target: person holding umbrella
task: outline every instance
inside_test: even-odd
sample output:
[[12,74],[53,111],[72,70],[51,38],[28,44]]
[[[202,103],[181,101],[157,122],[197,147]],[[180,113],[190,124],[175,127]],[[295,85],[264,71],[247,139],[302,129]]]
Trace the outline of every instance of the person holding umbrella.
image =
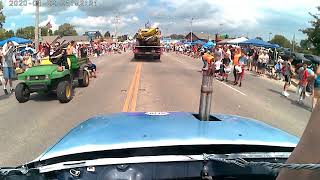
[[2,61],[3,73],[3,74],[5,81],[4,86],[3,84],[4,91],[7,96],[8,92],[8,91],[6,87],[9,81],[10,88],[10,91],[13,92],[14,90],[12,86],[12,81],[14,77],[15,57],[14,59],[14,46],[13,42],[9,41],[4,45],[2,53],[3,55]]

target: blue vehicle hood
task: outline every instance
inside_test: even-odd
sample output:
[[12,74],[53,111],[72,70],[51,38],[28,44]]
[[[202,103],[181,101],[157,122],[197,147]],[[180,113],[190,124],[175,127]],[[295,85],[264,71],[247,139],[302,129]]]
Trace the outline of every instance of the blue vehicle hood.
[[40,161],[61,156],[79,153],[108,150],[132,148],[169,146],[182,145],[213,145],[217,144],[247,145],[258,145],[288,147],[295,147],[299,140],[298,138],[283,131],[256,120],[236,116],[220,114],[212,114],[222,121],[200,121],[194,117],[191,113],[180,112],[162,113],[140,113],[120,113],[94,117],[82,123],[73,129],[67,134],[56,144],[46,151],[34,161]]

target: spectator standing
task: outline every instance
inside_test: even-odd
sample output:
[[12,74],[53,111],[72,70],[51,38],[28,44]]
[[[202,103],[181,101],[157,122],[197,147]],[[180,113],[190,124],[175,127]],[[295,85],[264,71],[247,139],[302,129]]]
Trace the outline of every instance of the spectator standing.
[[253,61],[253,65],[252,63],[255,72],[258,73],[258,66],[257,68],[258,65],[259,53],[257,49],[254,50]]
[[250,71],[248,70],[252,71],[253,67],[253,63],[254,53],[254,49],[252,48],[250,48],[248,54],[249,57],[248,60],[247,70]]
[[303,66],[303,70],[301,72],[299,83],[298,90],[299,94],[299,98],[297,102],[300,104],[305,99],[306,87],[307,87],[309,74],[307,68],[307,63],[304,63]]
[[262,74],[265,75],[266,73],[267,66],[269,62],[269,58],[270,59],[268,54],[267,51],[264,51],[263,53],[263,57],[262,61],[263,59],[262,64]]
[[6,87],[9,81],[10,88],[10,91],[13,92],[14,90],[12,86],[12,82],[14,77],[14,68],[15,64],[14,51],[14,46],[12,42],[10,41],[9,41],[4,45],[2,55],[3,53],[2,64],[3,70],[3,74],[5,81],[4,85],[3,86],[5,94],[8,94],[8,91]]
[[281,81],[282,78],[282,74],[281,76],[282,72],[281,74],[282,64],[280,60],[278,60],[274,68],[275,68],[276,77],[275,77],[278,81],[280,79]]
[[292,60],[292,56],[291,58],[290,56],[288,60],[284,62],[282,69],[282,72],[285,79],[285,83],[283,89],[282,95],[285,95],[283,96],[288,97],[290,95],[287,91],[287,89],[291,84],[291,75],[293,71],[291,63],[293,59]]
[[236,68],[239,66],[239,59],[241,56],[241,51],[240,47],[237,47],[233,58],[233,69],[234,81],[234,85],[237,85],[238,84],[237,80],[237,76],[239,71],[241,68],[240,69]]

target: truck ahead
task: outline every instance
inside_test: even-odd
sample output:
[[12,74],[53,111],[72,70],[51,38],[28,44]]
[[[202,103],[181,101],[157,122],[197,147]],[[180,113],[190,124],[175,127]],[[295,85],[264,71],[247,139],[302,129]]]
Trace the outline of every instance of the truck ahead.
[[136,37],[136,43],[133,50],[134,54],[134,58],[136,59],[149,57],[153,59],[160,59],[162,52],[162,48],[160,44],[161,33],[159,29],[160,28],[144,28],[146,29],[141,29],[137,32]]

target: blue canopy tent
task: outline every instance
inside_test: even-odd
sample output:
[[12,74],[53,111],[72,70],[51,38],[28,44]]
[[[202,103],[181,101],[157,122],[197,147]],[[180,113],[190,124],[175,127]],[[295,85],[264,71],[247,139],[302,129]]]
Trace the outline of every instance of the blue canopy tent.
[[25,44],[30,43],[33,41],[26,39],[17,37],[13,36],[14,37],[11,37],[2,41],[0,41],[0,46],[2,46],[9,41],[13,41],[19,44]]
[[188,41],[190,42],[184,42],[185,45],[192,45],[192,42]]
[[213,43],[215,42],[209,41],[207,43],[203,44],[203,46],[201,47],[208,49],[212,48],[217,44]]
[[205,43],[206,42],[199,40],[197,40],[191,43],[194,44],[192,45],[197,44],[204,45]]
[[259,39],[249,39],[249,40],[239,43],[239,45],[250,45],[262,47],[269,48],[279,48],[279,45],[272,44],[261,40]]

